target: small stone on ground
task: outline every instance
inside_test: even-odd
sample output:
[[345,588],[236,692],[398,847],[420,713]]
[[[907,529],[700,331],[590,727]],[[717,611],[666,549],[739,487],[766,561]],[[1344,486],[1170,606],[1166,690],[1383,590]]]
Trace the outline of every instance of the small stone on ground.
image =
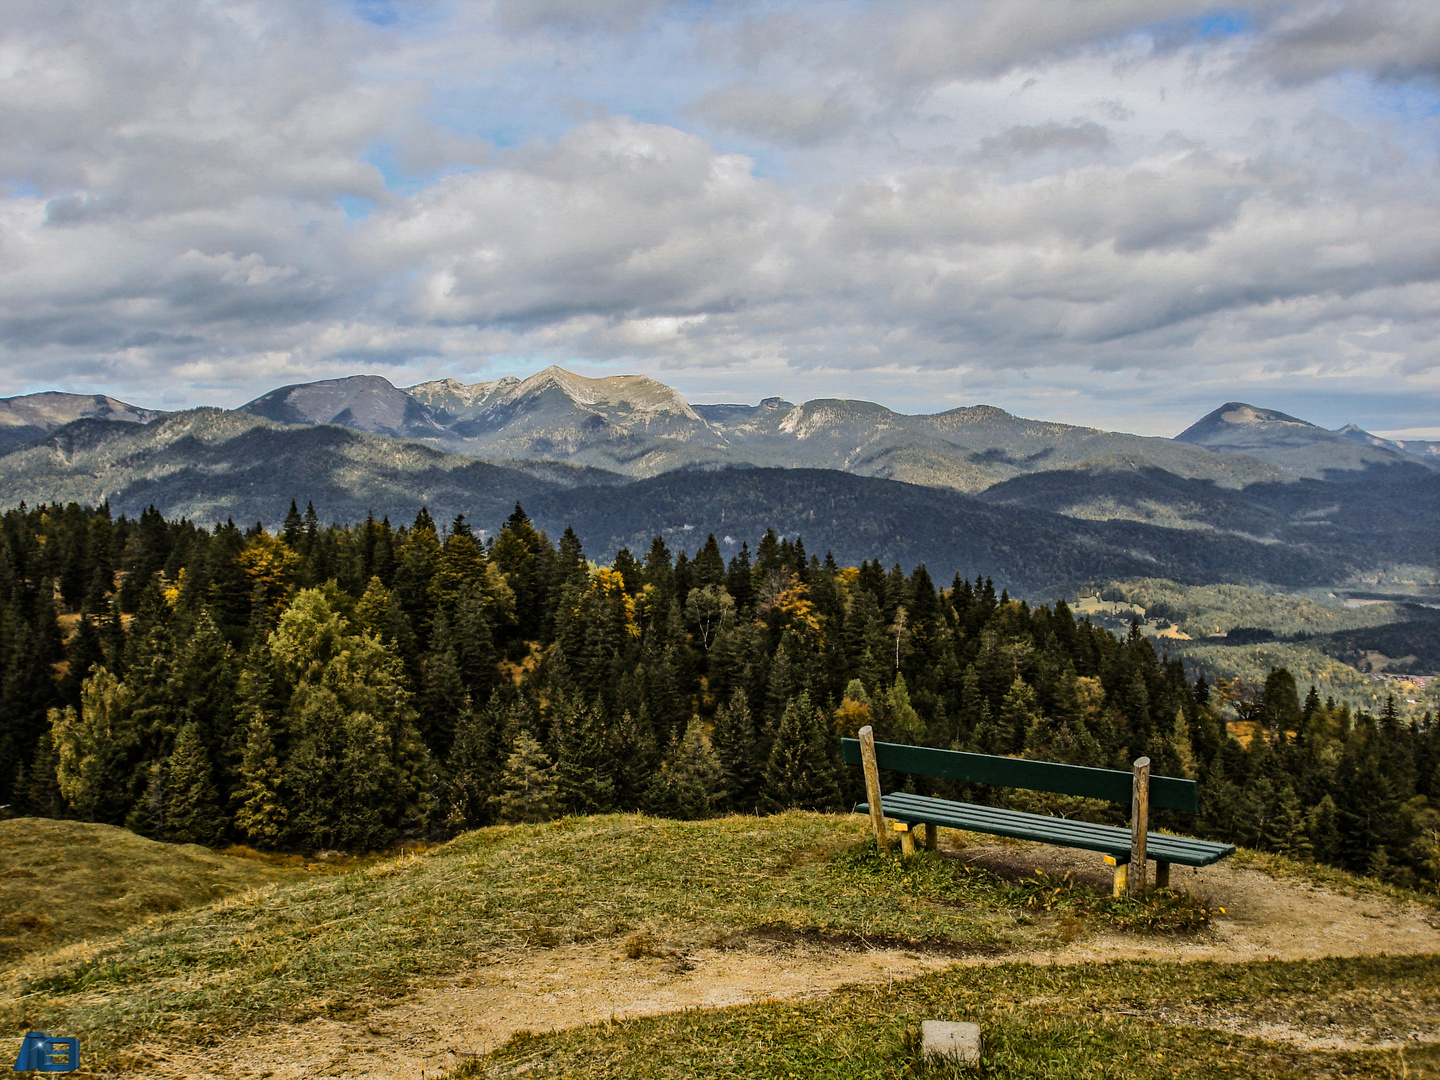
[[979,1025],[974,1023],[931,1020],[922,1021],[922,1056],[928,1059],[937,1058],[965,1064],[978,1064],[981,1056],[981,1039]]

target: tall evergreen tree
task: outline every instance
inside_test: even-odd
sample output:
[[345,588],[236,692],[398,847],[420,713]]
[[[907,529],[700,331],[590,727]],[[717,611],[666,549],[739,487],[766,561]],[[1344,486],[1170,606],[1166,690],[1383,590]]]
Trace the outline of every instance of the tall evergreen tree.
[[717,710],[712,743],[720,769],[721,785],[719,789],[717,808],[737,812],[747,812],[755,808],[759,800],[760,766],[754,721],[744,689],[737,688],[729,700]]
[[527,729],[521,729],[516,736],[513,749],[506,761],[498,794],[493,797],[498,820],[508,823],[536,823],[551,819],[560,812],[560,799],[558,795],[555,766],[540,744]]
[[829,757],[821,718],[811,704],[808,694],[802,692],[786,707],[777,729],[765,770],[762,804],[770,810],[800,809],[831,810],[839,808],[840,792],[834,776],[834,764]]
[[226,831],[226,819],[221,809],[210,760],[196,724],[192,722],[181,728],[175,739],[174,750],[165,767],[165,837],[178,842],[216,845]]

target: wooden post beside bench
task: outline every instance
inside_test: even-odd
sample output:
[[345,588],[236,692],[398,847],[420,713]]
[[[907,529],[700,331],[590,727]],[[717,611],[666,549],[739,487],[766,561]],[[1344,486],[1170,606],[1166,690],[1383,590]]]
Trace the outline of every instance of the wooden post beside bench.
[[[842,739],[842,760],[863,767],[868,801],[864,806],[870,815],[879,851],[889,851],[886,817],[895,819],[904,855],[915,853],[914,825],[925,824],[925,848],[934,850],[938,825],[1102,852],[1113,873],[1115,895],[1145,890],[1147,858],[1156,860],[1155,885],[1168,886],[1170,864],[1206,866],[1234,852],[1233,845],[1149,832],[1149,806],[1192,812],[1198,811],[1198,785],[1192,780],[1151,775],[1149,758],[1138,758],[1130,774],[1113,770],[876,742],[871,727],[861,728],[858,739]],[[881,795],[880,769],[898,772],[1131,803],[1130,828],[1100,825],[1045,815],[975,805],[901,792]]]

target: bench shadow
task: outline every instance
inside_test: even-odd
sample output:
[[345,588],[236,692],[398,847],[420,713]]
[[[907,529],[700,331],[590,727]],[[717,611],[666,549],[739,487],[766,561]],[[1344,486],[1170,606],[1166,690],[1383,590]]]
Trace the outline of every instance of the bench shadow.
[[1076,882],[1109,892],[1112,882],[1112,871],[1102,863],[1096,853],[1040,845],[1020,847],[972,845],[961,848],[940,848],[941,855],[993,873],[1011,883],[1035,876],[1037,869],[1052,874],[1073,873]]

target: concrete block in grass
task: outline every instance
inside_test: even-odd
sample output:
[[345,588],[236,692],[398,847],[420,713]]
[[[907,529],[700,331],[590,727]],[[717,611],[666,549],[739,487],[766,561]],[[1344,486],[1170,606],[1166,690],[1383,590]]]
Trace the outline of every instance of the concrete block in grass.
[[981,1037],[979,1025],[974,1023],[931,1020],[925,1020],[921,1026],[921,1043],[922,1055],[925,1059],[950,1061],[961,1064],[979,1064],[981,1055]]

